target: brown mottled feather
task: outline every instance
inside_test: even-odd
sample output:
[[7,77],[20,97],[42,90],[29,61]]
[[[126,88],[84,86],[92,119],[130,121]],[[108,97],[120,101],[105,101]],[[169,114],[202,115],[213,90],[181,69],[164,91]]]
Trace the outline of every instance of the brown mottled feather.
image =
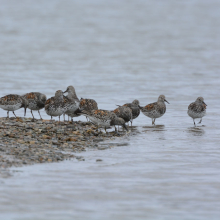
[[157,103],[156,101],[155,103],[153,103],[149,104],[142,108],[146,111],[152,111],[155,107]]
[[203,105],[198,105],[198,104],[194,102],[192,103],[188,106],[189,111],[190,110],[196,112],[202,112],[206,110],[206,105],[202,104]]
[[22,98],[18,95],[17,95],[9,94],[11,95],[7,95],[1,98],[0,99],[0,104],[3,105],[7,105],[5,104],[9,105],[13,104],[15,102],[19,99],[20,99]]
[[125,121],[126,122],[132,121],[132,110],[128,107],[124,106],[120,106],[114,110],[113,111],[117,116],[118,117],[123,118]]
[[97,102],[95,100],[91,99],[81,99],[80,102],[80,109],[82,109],[86,111],[88,111],[97,110],[98,108]]

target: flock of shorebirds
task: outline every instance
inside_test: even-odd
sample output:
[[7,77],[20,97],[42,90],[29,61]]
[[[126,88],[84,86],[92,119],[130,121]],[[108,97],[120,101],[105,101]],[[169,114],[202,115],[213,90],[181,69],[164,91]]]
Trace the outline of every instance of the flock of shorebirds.
[[[121,106],[118,106],[114,111],[104,110],[98,109],[98,105],[96,101],[92,99],[84,99],[82,98],[79,100],[76,94],[75,90],[73,86],[68,86],[65,92],[60,90],[56,91],[55,96],[48,99],[44,94],[38,92],[34,92],[28,93],[22,96],[14,94],[10,94],[0,98],[0,108],[1,108],[7,111],[7,117],[9,117],[9,111],[12,111],[16,118],[15,112],[17,109],[24,108],[24,117],[26,114],[26,109],[29,108],[34,120],[34,116],[32,111],[38,111],[41,119],[40,110],[45,108],[46,113],[52,117],[59,117],[59,123],[60,121],[60,116],[64,114],[64,122],[65,120],[65,114],[73,120],[73,118],[82,115],[86,116],[92,123],[100,127],[108,128],[112,126],[119,125],[128,130],[126,123],[131,122],[131,126],[133,120],[139,116],[140,111],[146,116],[152,118],[152,125],[155,125],[155,120],[160,117],[164,115],[166,111],[166,107],[165,102],[169,103],[166,99],[164,95],[159,95],[157,102],[149,104],[144,107],[141,107],[138,100],[135,100],[131,103],[127,103]],[[195,102],[191,103],[188,107],[188,114],[193,120],[195,127],[196,125],[194,119],[199,118],[201,119],[199,123],[203,122],[202,121],[202,117],[204,117],[206,113],[206,105],[202,97],[198,97]],[[65,97],[64,93],[68,93]]]

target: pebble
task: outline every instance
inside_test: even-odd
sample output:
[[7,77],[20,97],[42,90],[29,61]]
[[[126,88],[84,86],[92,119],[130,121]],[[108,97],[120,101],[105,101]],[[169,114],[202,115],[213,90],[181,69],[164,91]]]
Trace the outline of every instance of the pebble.
[[105,145],[100,145],[102,146],[98,146],[99,151],[100,150],[104,150],[109,148],[109,146]]
[[[108,140],[119,136],[113,132],[111,132],[106,135],[104,132],[97,131],[97,128],[89,122],[80,122],[82,121],[74,122],[61,122],[59,125],[58,121],[40,120],[35,119],[34,121],[30,118],[16,118],[12,117],[10,118],[0,118],[0,170],[6,168],[14,166],[14,167],[39,163],[47,163],[63,161],[63,160],[75,158],[74,153],[79,153],[85,151],[88,147],[94,147],[102,151],[110,147],[103,145],[98,146],[97,142]],[[77,156],[76,159],[80,161],[86,160],[81,156]],[[119,135],[123,136],[124,134]]]

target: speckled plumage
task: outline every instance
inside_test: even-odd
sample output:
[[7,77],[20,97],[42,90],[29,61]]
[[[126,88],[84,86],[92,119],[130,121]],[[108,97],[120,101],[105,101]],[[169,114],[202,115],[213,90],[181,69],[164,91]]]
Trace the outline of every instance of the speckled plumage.
[[140,113],[139,102],[138,100],[135,100],[131,103],[127,103],[122,106],[124,106],[129,107],[132,111],[132,119],[131,126],[133,121],[133,120],[137,118],[138,117]]
[[[81,98],[80,101],[80,106],[78,110],[78,111],[82,110],[89,111],[89,112],[93,110],[98,110],[98,106],[97,102],[93,99],[87,99]],[[86,115],[86,117],[88,121],[88,117]]]
[[194,125],[196,125],[194,119],[199,118],[201,119],[199,123],[203,122],[202,121],[202,116],[203,118],[206,114],[206,106],[207,106],[204,101],[203,97],[198,97],[195,102],[191,103],[188,107],[188,111],[187,112],[189,116],[193,119]]
[[1,108],[7,111],[7,117],[9,117],[9,111],[12,111],[16,118],[15,112],[14,114],[14,111],[19,109],[23,107],[24,107],[24,117],[26,114],[26,109],[28,106],[28,101],[23,98],[22,96],[14,94],[10,94],[0,98],[0,108]]
[[60,115],[64,114],[64,113],[67,109],[66,110],[66,105],[64,101],[64,99],[63,92],[61,90],[57,90],[59,91],[56,91],[55,96],[48,99],[45,104],[45,110],[47,114],[51,116],[51,121],[53,116],[55,117],[58,116],[59,118],[59,122],[60,120]]
[[131,123],[132,121],[132,111],[129,107],[125,106],[120,106],[114,110],[113,111],[117,116],[118,117],[123,118],[126,123],[130,121]]
[[106,110],[101,110],[102,109],[98,110],[93,110],[89,112],[89,111],[82,110],[82,114],[88,117],[91,121],[93,123],[101,127],[107,128],[114,125],[120,125],[124,127],[127,130],[124,119],[117,117],[118,116],[114,113],[110,111]]
[[43,108],[44,108],[45,104],[45,103],[47,99],[46,95],[38,92],[32,92],[28,93],[22,96],[24,98],[27,100],[29,104],[28,107],[31,111],[31,113],[33,117],[34,120],[34,116],[32,110],[37,110],[39,114],[41,119],[42,119],[41,114],[40,116],[40,112],[39,110]]
[[85,99],[81,98],[80,101],[80,109],[82,109],[86,111],[98,110],[98,105],[96,101],[92,99]]
[[68,86],[66,91],[64,93],[68,92],[68,95],[66,96],[64,96],[64,100],[66,107],[67,110],[66,110],[65,114],[71,117],[71,118],[80,116],[75,112],[78,110],[80,103],[80,102],[76,94],[75,90],[73,86]]
[[158,118],[164,115],[166,111],[166,106],[164,102],[170,103],[165,99],[165,97],[164,95],[160,95],[158,98],[158,101],[154,103],[149,104],[144,107],[140,107],[139,105],[139,107],[142,113],[146,116],[152,118],[152,125],[155,125],[155,121],[157,117]]

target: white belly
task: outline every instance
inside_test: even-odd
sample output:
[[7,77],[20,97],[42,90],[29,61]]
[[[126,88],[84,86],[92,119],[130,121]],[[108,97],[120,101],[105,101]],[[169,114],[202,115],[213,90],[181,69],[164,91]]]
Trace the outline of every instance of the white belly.
[[187,111],[189,112],[187,112],[189,116],[193,118],[193,119],[200,118],[204,117],[206,115],[206,111],[199,112],[195,112],[190,110]]
[[37,107],[36,103],[30,102],[29,103],[28,108],[32,110],[39,110],[39,107]]
[[70,114],[74,114],[74,113],[79,107],[79,103],[74,103],[76,104],[69,105],[66,112],[64,113],[70,116],[72,115]]
[[152,118],[158,118],[162,116],[164,114],[160,114],[158,111],[154,110],[155,111],[147,112],[141,112],[146,116]]
[[10,105],[0,105],[0,109],[1,108],[8,111],[14,111],[21,108],[21,103],[16,103],[18,104]]
[[91,121],[93,123],[99,125],[97,126],[106,127],[110,127],[110,120],[106,120],[104,121],[91,116],[88,116],[88,117]]
[[46,110],[46,113],[51,116],[56,116],[54,117],[59,116],[61,115],[65,112],[63,108],[55,108],[57,109],[50,110]]

